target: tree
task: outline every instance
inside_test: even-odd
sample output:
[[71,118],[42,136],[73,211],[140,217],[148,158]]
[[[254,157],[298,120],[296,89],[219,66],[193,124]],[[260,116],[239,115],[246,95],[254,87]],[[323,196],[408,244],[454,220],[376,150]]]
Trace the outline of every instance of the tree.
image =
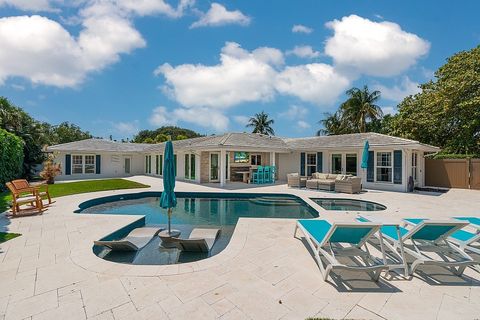
[[255,114],[255,116],[250,118],[248,123],[245,127],[253,127],[253,129],[252,133],[257,133],[267,135],[275,135],[274,130],[271,126],[274,124],[274,120],[268,118],[268,114],[266,114],[263,110],[262,112]]
[[155,142],[157,143],[161,143],[167,141],[169,137],[166,135],[162,133],[158,134],[155,138]]
[[29,178],[32,177],[34,167],[38,164],[42,163],[44,159],[44,154],[42,149],[49,141],[48,129],[50,125],[38,122],[20,108],[17,107],[11,104],[8,99],[0,96],[0,128],[12,133],[23,140],[24,157],[23,162],[22,176]]
[[154,130],[141,130],[138,134],[133,137],[132,142],[138,143],[142,143],[145,139],[149,138],[156,141],[158,136],[162,134],[162,138],[170,136],[172,140],[179,140],[178,137],[182,137],[191,138],[200,137],[200,134],[192,130],[187,129],[174,126],[164,126]]
[[362,89],[353,87],[346,92],[348,99],[340,105],[339,109],[334,114],[326,113],[324,119],[319,122],[325,128],[318,130],[317,135],[330,135],[367,132],[369,128],[370,123],[381,121],[383,114],[381,108],[375,103],[381,98],[381,92],[376,90],[371,93],[367,85]]
[[342,120],[352,126],[354,130],[361,133],[366,132],[367,126],[367,122],[381,119],[383,115],[381,108],[377,105],[375,103],[380,99],[381,95],[380,91],[374,90],[372,93],[368,88],[365,84],[363,90],[353,87],[345,93],[350,97],[341,105],[342,115]]
[[11,133],[10,133],[3,129],[0,129],[0,190],[2,190],[6,182],[10,181],[21,176],[23,172],[22,167],[24,155],[23,150],[24,149],[23,142],[20,138]]
[[[80,127],[72,123],[67,122],[63,122],[58,125],[52,127],[51,131],[50,144],[59,144],[88,139],[92,138],[92,135],[87,131],[82,131]],[[110,140],[112,140],[111,137],[110,135]]]
[[468,51],[462,51],[447,59],[446,64],[440,67],[435,73],[435,79],[419,86],[422,91],[416,95],[405,98],[398,106],[399,111],[393,122],[391,133],[441,147],[445,153],[469,154],[480,155],[480,45]]

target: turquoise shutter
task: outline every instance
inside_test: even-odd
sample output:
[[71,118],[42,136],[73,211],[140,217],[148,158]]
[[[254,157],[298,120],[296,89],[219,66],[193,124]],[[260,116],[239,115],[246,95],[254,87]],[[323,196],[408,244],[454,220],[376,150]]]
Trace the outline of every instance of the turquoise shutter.
[[174,154],[174,166],[175,178],[177,175],[177,156],[178,155]]
[[402,184],[402,150],[395,150],[394,153],[394,167],[393,176],[394,184]]
[[96,174],[100,174],[101,172],[101,155],[96,155],[96,162],[95,160],[96,166]]
[[367,182],[374,182],[374,160],[375,162],[374,155],[374,151],[368,151],[368,156],[367,175]]
[[323,172],[323,153],[321,152],[317,152],[317,162],[316,171],[320,173]]
[[300,155],[300,176],[305,176],[305,154],[303,151]]
[[65,175],[71,175],[71,156],[70,154],[66,154],[65,157]]

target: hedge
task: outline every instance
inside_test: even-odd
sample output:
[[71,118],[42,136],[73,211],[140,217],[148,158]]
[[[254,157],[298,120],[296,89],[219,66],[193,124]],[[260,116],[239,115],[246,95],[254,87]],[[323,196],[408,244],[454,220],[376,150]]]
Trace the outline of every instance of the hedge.
[[23,147],[23,140],[15,135],[10,133],[3,129],[0,129],[0,190],[5,189],[5,183],[21,176],[22,172],[22,167],[24,158]]

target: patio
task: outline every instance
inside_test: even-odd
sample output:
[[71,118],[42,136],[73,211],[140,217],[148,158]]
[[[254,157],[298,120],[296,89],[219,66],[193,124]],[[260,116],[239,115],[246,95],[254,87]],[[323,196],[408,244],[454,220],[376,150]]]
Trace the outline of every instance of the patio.
[[[0,244],[0,319],[190,319],[195,312],[195,319],[304,319],[311,316],[339,319],[428,319],[474,319],[480,316],[480,274],[468,268],[461,279],[443,269],[430,267],[408,280],[397,278],[382,279],[377,285],[365,275],[342,273],[342,277],[331,283],[323,282],[317,265],[302,241],[293,238],[295,220],[277,219],[241,219],[237,225],[229,246],[221,253],[209,259],[187,264],[164,266],[133,266],[107,262],[94,255],[91,250],[93,241],[137,219],[133,216],[85,215],[73,213],[79,203],[91,198],[118,193],[142,192],[149,189],[98,192],[58,198],[56,203],[43,215],[8,220],[2,215],[0,219],[0,229],[23,233],[21,237]],[[357,195],[338,194],[288,188],[283,184],[257,186],[240,183],[245,188],[235,189],[236,183],[227,184],[225,189],[216,184],[206,185],[177,182],[177,191],[250,192],[290,193],[299,196],[320,212],[321,217],[333,221],[353,221],[356,212],[326,212],[308,197],[333,197],[369,200],[387,205],[388,209],[374,214],[389,216],[399,220],[405,217],[429,217],[444,218],[456,215],[480,216],[480,207],[472,204],[480,202],[480,191],[452,190],[443,194],[411,194],[382,191],[371,191]],[[162,190],[161,179],[136,175],[133,180],[151,185],[153,190]]]

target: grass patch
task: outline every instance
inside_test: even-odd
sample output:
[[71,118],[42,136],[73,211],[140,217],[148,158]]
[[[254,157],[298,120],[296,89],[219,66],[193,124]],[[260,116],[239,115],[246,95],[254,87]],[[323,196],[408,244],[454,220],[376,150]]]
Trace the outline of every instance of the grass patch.
[[[124,179],[106,179],[102,180],[94,180],[63,183],[54,184],[48,186],[50,195],[53,198],[70,195],[92,192],[114,190],[124,189],[147,188],[151,186]],[[0,212],[4,212],[9,208],[8,204],[11,202],[11,194],[7,191],[0,193]]]
[[8,233],[0,232],[0,243],[5,242],[9,240],[17,237],[21,235],[22,234],[12,233]]

